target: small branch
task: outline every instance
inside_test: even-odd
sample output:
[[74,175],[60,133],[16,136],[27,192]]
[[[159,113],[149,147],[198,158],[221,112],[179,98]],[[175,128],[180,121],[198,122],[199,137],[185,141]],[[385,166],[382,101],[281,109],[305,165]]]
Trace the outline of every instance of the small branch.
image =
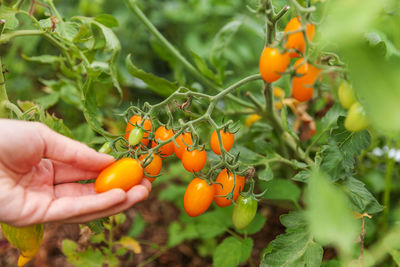
[[250,91],[247,91],[245,95],[246,95],[246,96],[250,101],[251,102],[252,102],[257,109],[262,112],[263,111],[263,107],[262,107],[261,103],[259,103],[257,99],[252,95]]
[[12,39],[16,37],[23,36],[32,36],[41,35],[45,34],[45,31],[39,30],[18,30],[20,31],[15,31],[7,33],[1,35],[0,40],[0,44],[4,44],[8,42]]

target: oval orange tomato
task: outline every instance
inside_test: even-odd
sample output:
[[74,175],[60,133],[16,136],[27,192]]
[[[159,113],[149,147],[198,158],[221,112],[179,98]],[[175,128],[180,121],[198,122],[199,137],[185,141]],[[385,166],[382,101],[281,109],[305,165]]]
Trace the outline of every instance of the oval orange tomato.
[[[300,32],[293,33],[288,35],[287,40],[285,46],[287,49],[296,50],[300,51],[302,53],[306,52],[305,51],[306,44],[303,33],[304,32],[298,31],[302,28],[302,25],[299,19],[299,17],[295,17],[290,20],[286,26],[284,30],[284,34],[285,33],[296,31]],[[306,35],[309,41],[312,41],[313,38],[315,33],[315,25],[311,23],[307,23],[306,28]],[[297,57],[300,55],[294,51],[289,53],[290,57]]]
[[219,174],[214,185],[215,189],[215,195],[214,200],[217,205],[221,207],[225,207],[232,204],[232,200],[225,197],[226,195],[230,193],[235,185],[233,193],[233,200],[236,200],[238,198],[239,194],[244,188],[245,182],[245,178],[242,176],[236,175],[236,185],[235,180],[234,174],[230,172],[228,173],[227,169],[223,169]]
[[140,183],[142,179],[143,175],[143,169],[141,165],[138,160],[130,158],[124,158],[115,162],[104,169],[100,173],[95,182],[95,190],[98,194],[115,188],[119,188],[127,191],[134,186]]
[[[169,139],[174,136],[174,133],[172,129],[168,129],[164,126],[160,126],[155,132],[154,143],[153,141],[152,147],[156,146],[157,144],[157,142],[155,141],[159,140],[164,141]],[[159,151],[162,156],[167,157],[171,155],[174,151],[174,144],[172,141],[166,144],[165,144],[159,148]]]
[[261,55],[259,63],[259,71],[264,81],[270,83],[275,81],[281,78],[282,73],[286,70],[290,62],[290,57],[288,53],[281,54],[277,48],[265,47]]
[[[234,143],[234,138],[235,140],[234,134],[227,132],[222,131],[224,130],[220,130],[220,133],[222,144],[224,148],[227,152],[231,149]],[[216,131],[216,130],[212,133],[210,143],[212,149],[216,154],[221,155],[220,144],[218,139],[218,135]]]
[[212,202],[215,194],[215,190],[213,185],[209,185],[205,180],[198,178],[194,178],[190,183],[187,188],[185,192],[184,199],[184,206],[185,210],[189,216],[193,217],[201,215],[203,213],[208,209]]
[[299,77],[293,77],[292,82],[292,94],[295,99],[301,102],[307,101],[312,98],[314,89],[313,86],[321,70],[306,62],[304,58],[300,58],[295,62],[294,66],[296,69],[296,73],[303,75]]
[[[153,177],[149,177],[145,175],[147,174],[153,176],[155,176],[159,174],[162,168],[162,158],[158,155],[153,153],[152,157],[151,161],[144,169],[144,178],[148,179],[151,183],[152,182],[157,178]],[[139,161],[143,164],[144,159],[147,157],[147,154],[144,154],[139,157]]]
[[199,172],[205,166],[207,159],[207,154],[205,150],[199,150],[195,149],[191,151],[189,151],[186,149],[184,153],[182,155],[182,163],[185,169],[190,172]]
[[[130,123],[128,123],[125,130],[125,134],[124,136],[126,140],[130,140],[129,139],[130,132],[137,126],[133,126],[136,124],[139,125],[142,123],[142,117],[138,115],[133,115],[129,120]],[[150,120],[148,119],[146,119],[143,124],[143,128],[147,131],[151,131],[152,129],[152,125]],[[149,141],[147,137],[149,136],[149,133],[145,132],[141,141],[146,147],[148,145]]]
[[184,132],[186,133],[181,133],[175,140],[179,147],[176,146],[174,142],[174,152],[179,159],[183,158],[182,157],[182,155],[186,149],[187,145],[186,147],[185,143],[188,145],[192,145],[193,143],[192,139],[191,134],[190,132]]

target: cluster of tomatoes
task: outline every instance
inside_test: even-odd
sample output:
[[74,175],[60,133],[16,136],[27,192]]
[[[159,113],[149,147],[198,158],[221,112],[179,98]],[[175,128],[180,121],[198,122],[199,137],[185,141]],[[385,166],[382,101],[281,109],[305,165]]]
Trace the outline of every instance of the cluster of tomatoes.
[[[285,45],[282,54],[278,48],[269,46],[265,47],[261,55],[259,63],[259,70],[262,77],[265,82],[270,83],[274,82],[280,79],[282,75],[287,69],[290,63],[291,58],[299,57],[299,53],[303,54],[305,52],[306,42],[302,29],[303,26],[298,16],[289,21],[284,30],[284,35],[286,39]],[[321,70],[310,64],[304,59],[304,58],[300,57],[294,64],[294,68],[296,73],[292,80],[292,94],[295,99],[301,102],[311,100],[314,90],[313,86],[321,71]],[[315,31],[315,25],[308,23],[304,26],[308,41],[312,41]]]
[[[144,119],[138,115],[134,115],[130,119],[126,127],[124,138],[135,151],[139,146],[146,147],[153,147],[160,145],[158,151],[150,156],[146,153],[142,154],[136,159],[129,157],[121,159],[117,161],[103,170],[98,177],[95,183],[95,189],[97,193],[105,192],[114,188],[120,188],[126,191],[135,185],[139,184],[144,177],[152,183],[161,171],[163,159],[174,154],[181,160],[184,168],[190,172],[197,173],[203,169],[207,161],[207,154],[204,147],[195,146],[191,132],[183,132],[176,136],[174,131],[164,126],[158,127],[154,133],[154,139],[150,141],[149,136],[153,129],[152,122],[148,119]],[[185,191],[184,200],[184,208],[189,216],[197,216],[206,211],[214,200],[217,205],[221,207],[225,207],[231,205],[233,200],[237,200],[239,193],[243,190],[245,182],[245,177],[239,175],[235,175],[227,169],[223,169],[218,175],[214,183],[211,183],[203,179],[197,177],[192,180]],[[226,130],[219,131],[223,149],[228,152],[232,147],[234,143],[234,134]],[[216,155],[221,155],[221,148],[217,131],[214,131],[211,136],[210,143],[211,148]],[[175,142],[171,141],[175,138]]]

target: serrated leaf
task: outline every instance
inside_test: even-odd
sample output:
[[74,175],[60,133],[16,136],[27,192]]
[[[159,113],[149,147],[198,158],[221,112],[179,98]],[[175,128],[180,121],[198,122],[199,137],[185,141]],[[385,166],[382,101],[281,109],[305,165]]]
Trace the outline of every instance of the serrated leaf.
[[222,243],[218,245],[213,256],[213,266],[218,267],[236,267],[241,262],[243,262],[249,258],[252,249],[253,243],[252,239],[247,238],[241,241],[233,237],[229,237],[224,239]]
[[264,196],[265,199],[286,200],[291,200],[289,201],[297,202],[300,197],[301,191],[296,184],[288,180],[275,178],[273,180],[266,182],[266,186],[264,186],[268,189]]
[[279,235],[276,239],[271,242],[267,249],[261,262],[260,267],[266,267],[299,266],[296,262],[303,256],[309,245],[309,244],[313,243],[311,236],[306,230],[299,230]]
[[5,29],[13,30],[14,29],[18,27],[19,22],[17,18],[16,17],[16,11],[11,8],[8,7],[3,4],[0,7],[0,19],[4,19],[6,21],[5,25]]
[[87,223],[87,225],[90,229],[93,232],[97,234],[98,234],[104,231],[103,219],[98,219]]
[[178,87],[178,85],[165,79],[156,76],[150,73],[146,73],[146,72],[138,68],[133,64],[131,60],[130,55],[128,55],[125,61],[126,66],[129,73],[133,76],[143,81],[151,90],[160,95],[166,97],[172,94]]
[[310,177],[306,193],[307,213],[307,219],[310,230],[316,240],[320,242],[322,245],[333,244],[342,250],[342,252],[346,252],[350,251],[354,245],[354,241],[359,231],[356,220],[349,208],[349,204],[345,194],[331,183],[326,175],[318,170],[314,170]]
[[345,192],[347,193],[350,199],[352,205],[352,209],[362,214],[364,213],[373,214],[383,211],[383,206],[379,204],[375,197],[365,187],[364,183],[352,177],[350,177],[343,183]]
[[100,23],[109,28],[116,27],[120,26],[119,25],[118,20],[114,17],[112,15],[106,14],[102,14],[95,17],[94,20]]
[[290,230],[304,228],[308,225],[307,224],[306,218],[304,212],[300,211],[291,211],[290,213],[282,215],[280,218],[281,223],[288,229],[292,229]]
[[304,256],[304,260],[305,266],[310,267],[320,267],[322,263],[322,259],[324,251],[322,247],[318,244],[314,242],[310,242],[305,252]]

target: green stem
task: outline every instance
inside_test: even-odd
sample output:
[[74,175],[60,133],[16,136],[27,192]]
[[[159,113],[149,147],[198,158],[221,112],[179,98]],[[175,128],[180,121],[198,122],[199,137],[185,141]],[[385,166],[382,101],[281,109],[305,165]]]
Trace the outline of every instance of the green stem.
[[22,5],[24,2],[24,0],[19,0],[13,5],[13,9],[16,10],[20,9]]
[[8,42],[12,39],[16,37],[23,36],[30,36],[41,35],[45,34],[45,31],[39,30],[18,30],[20,31],[15,31],[3,34],[0,38],[0,44],[3,44]]
[[328,130],[330,130],[331,123],[330,125],[329,123],[329,127],[326,128],[317,135],[312,142],[307,148],[305,152],[305,154],[308,158],[310,151],[315,144],[319,141]]
[[[2,64],[1,57],[0,58],[0,118],[8,118],[10,115],[10,113],[6,106],[7,101],[8,103],[8,98],[7,94],[5,81]],[[5,24],[5,20],[0,20],[0,38],[1,40],[3,29],[4,31]]]
[[388,216],[390,208],[390,197],[392,181],[392,175],[395,163],[395,160],[392,158],[388,158],[386,167],[385,184],[385,188],[383,198],[384,211],[383,214],[383,222],[382,231],[385,232],[387,228],[388,224]]
[[[136,4],[136,0],[125,0],[125,2],[128,7],[139,19],[148,29],[161,44],[178,60],[179,60],[182,65],[202,84],[207,88],[211,88],[218,91],[223,90],[218,86],[202,75],[182,54],[163,36],[145,15]],[[243,100],[232,95],[226,96],[231,100],[245,107],[253,108],[253,105]]]
[[170,248],[166,247],[163,247],[156,253],[144,261],[137,265],[137,267],[141,267],[146,266],[150,263],[157,259],[159,257],[166,251]]
[[23,113],[22,112],[16,105],[9,101],[5,101],[5,107],[10,111],[14,112],[20,120],[23,116]]

